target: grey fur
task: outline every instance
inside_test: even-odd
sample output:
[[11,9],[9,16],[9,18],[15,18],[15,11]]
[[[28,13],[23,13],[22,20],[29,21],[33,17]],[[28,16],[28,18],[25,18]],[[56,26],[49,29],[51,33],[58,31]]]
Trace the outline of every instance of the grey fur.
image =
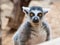
[[44,22],[42,23],[47,34],[47,36],[46,41],[50,40],[50,28],[49,28],[47,23]]
[[39,10],[43,12],[43,11],[42,7],[36,6],[38,7],[34,6],[32,7],[30,7],[30,11],[33,10]]
[[[22,23],[18,30],[17,31],[14,35],[13,37],[14,43],[14,45],[37,45],[35,44],[39,43],[50,40],[50,29],[48,25],[45,21],[46,20],[40,19],[42,20],[39,19],[40,22],[35,24],[35,22],[34,24],[31,20],[34,20],[30,18],[30,20],[28,18],[26,22]],[[35,9],[39,9],[39,7],[35,7],[34,11]],[[32,8],[31,6],[31,10],[34,10]],[[38,17],[37,14],[36,17]],[[41,7],[40,10],[42,9]]]
[[[15,34],[13,40],[14,38],[14,44],[17,45],[27,45],[25,43],[29,40],[31,39],[31,36],[30,38],[31,34],[37,37],[38,36],[33,33],[31,33],[32,31],[36,33],[36,31],[32,29],[31,30],[32,26],[28,21],[27,24],[25,24],[24,28],[21,32],[21,34],[18,32],[20,29],[17,30],[17,33],[15,33],[16,35]],[[50,30],[46,23],[43,22],[42,24],[42,28],[44,26],[43,30],[44,29],[46,31],[47,35],[45,42],[46,41],[50,40]],[[19,28],[20,28],[20,27],[19,26]],[[20,42],[19,43],[19,41],[20,41]],[[29,45],[30,45],[30,44],[29,43]]]

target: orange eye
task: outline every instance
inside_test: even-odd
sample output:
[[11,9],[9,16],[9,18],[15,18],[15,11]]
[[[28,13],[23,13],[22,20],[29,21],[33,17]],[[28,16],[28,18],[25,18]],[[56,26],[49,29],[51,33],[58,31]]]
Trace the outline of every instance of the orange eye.
[[34,17],[34,13],[30,13],[31,18],[33,15]]
[[40,13],[37,15],[41,17],[42,15],[42,13]]

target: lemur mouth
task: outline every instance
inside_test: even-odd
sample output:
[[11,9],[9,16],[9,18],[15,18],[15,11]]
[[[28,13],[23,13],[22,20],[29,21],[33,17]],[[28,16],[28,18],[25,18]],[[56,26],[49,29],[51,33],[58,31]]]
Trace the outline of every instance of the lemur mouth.
[[39,23],[39,20],[33,20],[33,23]]
[[38,23],[33,22],[34,25],[39,25],[39,21]]

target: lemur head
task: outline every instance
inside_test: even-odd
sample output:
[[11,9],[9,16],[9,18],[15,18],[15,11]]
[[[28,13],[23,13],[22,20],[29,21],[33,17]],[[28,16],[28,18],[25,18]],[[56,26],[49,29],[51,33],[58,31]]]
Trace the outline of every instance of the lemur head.
[[48,11],[49,10],[45,8],[45,9],[41,7],[37,6],[34,6],[30,7],[23,7],[23,12],[28,16],[29,20],[30,21],[34,23],[38,23],[41,22],[44,16]]

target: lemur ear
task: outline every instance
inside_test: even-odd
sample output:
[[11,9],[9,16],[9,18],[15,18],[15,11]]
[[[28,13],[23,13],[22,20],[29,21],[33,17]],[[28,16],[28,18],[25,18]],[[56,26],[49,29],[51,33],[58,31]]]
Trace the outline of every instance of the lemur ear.
[[43,12],[44,14],[49,13],[47,12],[51,9],[47,8],[43,8]]
[[31,8],[28,7],[22,7],[24,13],[27,14],[29,13],[29,9]]

